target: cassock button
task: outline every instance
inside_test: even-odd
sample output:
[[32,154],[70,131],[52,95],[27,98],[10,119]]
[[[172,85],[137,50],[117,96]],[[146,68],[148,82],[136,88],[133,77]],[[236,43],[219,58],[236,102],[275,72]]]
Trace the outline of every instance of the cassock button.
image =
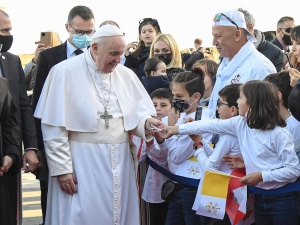
[[5,56],[2,56],[2,59],[5,59]]

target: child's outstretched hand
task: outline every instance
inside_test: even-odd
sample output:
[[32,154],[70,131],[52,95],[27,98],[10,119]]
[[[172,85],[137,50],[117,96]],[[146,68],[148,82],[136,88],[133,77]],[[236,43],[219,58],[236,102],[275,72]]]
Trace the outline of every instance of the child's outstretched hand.
[[244,162],[242,156],[243,155],[226,155],[223,157],[223,161],[227,163],[226,164],[230,167],[228,168],[232,169],[245,168]]
[[177,126],[168,126],[164,128],[163,128],[160,133],[161,137],[165,139],[169,138],[170,137],[179,133],[178,129],[180,128]]
[[260,172],[255,172],[251,173],[245,176],[240,179],[241,183],[244,183],[246,185],[253,186],[257,184],[262,181],[262,173]]

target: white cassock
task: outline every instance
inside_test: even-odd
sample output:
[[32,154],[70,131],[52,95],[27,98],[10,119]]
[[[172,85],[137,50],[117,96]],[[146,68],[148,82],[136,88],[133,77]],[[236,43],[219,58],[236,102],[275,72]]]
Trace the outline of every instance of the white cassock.
[[[100,74],[88,50],[86,53],[62,62],[52,68],[46,81],[35,112],[35,117],[41,118],[44,142],[50,174],[46,218],[45,225],[136,225],[140,224],[139,211],[139,202],[135,172],[136,154],[129,142],[129,136],[128,131],[146,140],[150,138],[145,132],[144,125],[147,118],[156,114],[152,101],[134,72],[119,64],[111,74]],[[77,180],[77,193],[72,196],[60,190],[56,175],[73,173]],[[106,100],[109,100],[107,112],[114,117],[109,120],[109,128],[105,129],[104,120],[99,117],[104,113],[103,94]],[[100,95],[102,101],[96,92],[95,85]],[[110,91],[110,82],[112,86]]]

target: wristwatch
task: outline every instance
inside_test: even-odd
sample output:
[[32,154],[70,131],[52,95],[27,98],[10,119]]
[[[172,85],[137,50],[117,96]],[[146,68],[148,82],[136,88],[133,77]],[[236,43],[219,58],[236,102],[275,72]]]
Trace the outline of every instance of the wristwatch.
[[194,142],[193,147],[194,150],[196,150],[201,147],[203,146],[202,142],[198,141],[200,142]]

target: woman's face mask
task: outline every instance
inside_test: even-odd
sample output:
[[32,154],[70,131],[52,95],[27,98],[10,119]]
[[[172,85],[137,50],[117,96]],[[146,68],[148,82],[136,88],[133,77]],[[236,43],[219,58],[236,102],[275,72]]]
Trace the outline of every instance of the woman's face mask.
[[172,104],[176,111],[178,110],[181,113],[185,111],[195,103],[193,102],[190,106],[188,102],[189,100],[192,96],[187,99],[185,100],[178,99],[174,99],[172,100]]
[[154,54],[154,57],[158,57],[160,59],[167,65],[169,65],[172,60],[172,53],[166,53],[164,54]]

